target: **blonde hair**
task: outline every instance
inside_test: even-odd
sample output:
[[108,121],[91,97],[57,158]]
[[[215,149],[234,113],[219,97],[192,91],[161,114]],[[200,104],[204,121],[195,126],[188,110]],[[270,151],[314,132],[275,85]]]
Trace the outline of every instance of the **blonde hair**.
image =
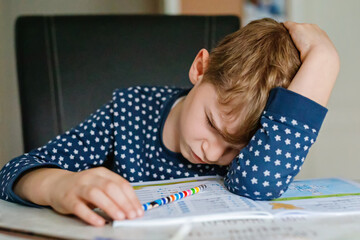
[[271,89],[277,87],[282,87],[287,88],[298,70],[301,64],[299,53],[294,44],[289,33],[282,23],[279,23],[272,19],[266,18],[257,20],[251,22],[243,28],[227,36],[211,51],[207,68],[204,77],[203,82],[211,83],[216,88],[218,100],[223,114],[229,120],[241,116],[242,119],[241,124],[235,134],[230,134],[226,129],[223,135],[226,141],[234,144],[247,143],[259,128],[260,118],[266,104]]

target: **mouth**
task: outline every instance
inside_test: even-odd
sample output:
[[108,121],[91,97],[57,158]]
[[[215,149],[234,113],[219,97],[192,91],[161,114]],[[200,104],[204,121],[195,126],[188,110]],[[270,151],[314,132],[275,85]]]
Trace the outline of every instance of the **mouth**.
[[191,150],[191,153],[193,158],[196,162],[194,163],[201,164],[208,164],[205,162]]

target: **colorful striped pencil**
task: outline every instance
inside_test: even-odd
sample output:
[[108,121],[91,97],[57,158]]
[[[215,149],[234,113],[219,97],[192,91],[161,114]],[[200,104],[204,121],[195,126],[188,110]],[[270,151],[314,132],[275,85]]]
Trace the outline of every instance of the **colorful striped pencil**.
[[143,210],[146,211],[156,207],[170,203],[181,199],[195,194],[206,189],[208,187],[204,184],[187,190],[185,191],[178,192],[172,195],[162,198],[158,199],[154,201],[143,204]]

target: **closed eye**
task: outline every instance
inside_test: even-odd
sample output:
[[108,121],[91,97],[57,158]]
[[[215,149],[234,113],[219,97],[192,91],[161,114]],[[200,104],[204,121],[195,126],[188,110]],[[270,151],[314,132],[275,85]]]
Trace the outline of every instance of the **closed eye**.
[[207,114],[206,116],[207,120],[207,124],[212,128],[216,130],[216,129],[210,120]]

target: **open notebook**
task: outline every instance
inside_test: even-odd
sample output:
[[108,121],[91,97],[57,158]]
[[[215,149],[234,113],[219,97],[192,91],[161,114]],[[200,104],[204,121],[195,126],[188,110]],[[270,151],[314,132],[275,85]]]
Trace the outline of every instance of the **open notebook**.
[[207,190],[177,201],[164,205],[146,212],[142,218],[132,220],[114,221],[112,226],[139,226],[159,224],[162,225],[204,221],[237,219],[262,218],[272,218],[288,216],[308,216],[343,215],[360,214],[360,185],[354,182],[345,179],[335,178],[300,180],[294,181],[286,192],[281,198],[270,201],[256,201],[233,194],[226,189],[223,184],[222,178],[218,177],[202,177],[140,183],[133,184],[137,195],[141,203],[145,203],[203,184],[207,184]]

